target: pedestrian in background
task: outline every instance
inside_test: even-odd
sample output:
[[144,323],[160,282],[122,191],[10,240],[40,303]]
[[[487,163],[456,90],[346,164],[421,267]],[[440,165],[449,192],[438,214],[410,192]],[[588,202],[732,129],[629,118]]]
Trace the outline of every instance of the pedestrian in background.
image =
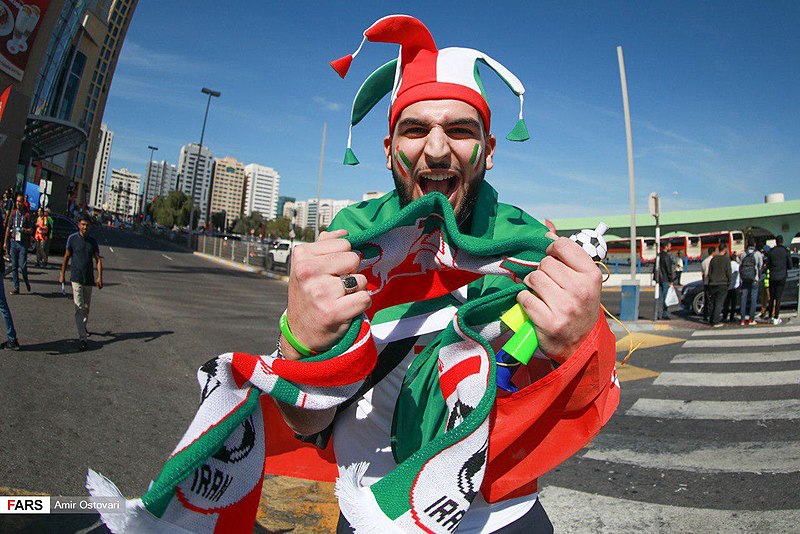
[[748,322],[746,318],[748,304],[749,306],[749,325],[756,325],[755,317],[757,306],[757,299],[759,292],[759,277],[763,269],[763,256],[756,248],[754,238],[748,239],[748,246],[745,252],[739,257],[739,277],[741,281],[741,299],[740,310],[741,326],[745,326]]
[[6,249],[10,252],[12,271],[13,288],[10,294],[19,294],[19,275],[21,271],[27,291],[31,292],[31,288],[28,277],[27,262],[27,256],[29,244],[34,232],[34,222],[30,214],[24,207],[24,197],[19,193],[16,197],[16,204],[7,217],[4,242]]
[[667,293],[672,285],[674,275],[673,260],[670,254],[671,248],[671,244],[668,240],[658,255],[658,269],[656,273],[656,281],[659,285],[659,302],[660,318],[664,320],[671,320],[666,302]]
[[716,247],[709,247],[707,256],[701,263],[704,296],[703,319],[704,322],[708,322],[711,308],[710,301],[709,285],[708,280],[709,265],[716,253]]
[[686,257],[682,255],[682,251],[679,250],[675,259],[674,266],[674,271],[675,273],[673,283],[676,286],[681,286],[681,278],[682,274],[686,269]]
[[710,299],[710,325],[713,327],[722,327],[721,319],[723,304],[732,281],[731,264],[729,256],[727,253],[727,244],[721,243],[719,246],[719,251],[710,261],[708,269],[708,291]]
[[50,208],[46,206],[45,210],[45,214],[47,218],[48,224],[51,231],[49,236],[45,243],[45,257],[49,258],[50,247],[54,234],[55,230],[55,226],[53,217],[52,217]]
[[[88,320],[92,295],[92,288],[96,285],[98,289],[102,289],[103,285],[102,274],[102,261],[99,252],[99,247],[95,239],[88,235],[90,221],[88,216],[82,215],[78,221],[79,231],[69,236],[60,272],[59,283],[64,283],[67,264],[70,263],[71,271],[71,282],[75,307],[75,318],[79,339],[79,350],[83,351],[88,348],[87,340],[88,336]],[[96,263],[97,271],[97,279],[95,285],[94,270],[94,263]]]
[[46,214],[44,208],[40,207],[38,211],[38,215],[36,221],[35,239],[36,243],[36,267],[46,267],[48,261],[47,252],[47,244],[50,238],[52,231],[51,220]]
[[767,256],[767,264],[769,269],[770,285],[770,291],[769,306],[768,310],[771,315],[773,324],[779,324],[783,321],[779,318],[780,312],[782,294],[785,287],[786,281],[788,274],[788,270],[792,269],[791,256],[788,250],[783,244],[783,236],[779,234],[776,238],[776,246],[771,248]]
[[732,279],[728,289],[727,295],[724,304],[722,314],[723,322],[734,322],[736,309],[737,299],[740,288],[739,267],[736,254],[734,251],[730,256],[730,263]]
[[[0,343],[0,348],[11,350],[19,350],[20,347],[9,306],[6,298],[4,284],[3,276],[0,276],[0,314],[2,314],[6,329],[7,335],[7,341]],[[4,250],[0,250],[0,268],[5,269]],[[0,214],[0,224],[2,224],[2,214]]]

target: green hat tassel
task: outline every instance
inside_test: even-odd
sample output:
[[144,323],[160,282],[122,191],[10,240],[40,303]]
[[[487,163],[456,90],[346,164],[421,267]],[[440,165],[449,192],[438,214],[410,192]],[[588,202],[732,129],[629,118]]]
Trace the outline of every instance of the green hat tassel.
[[352,150],[351,146],[352,134],[352,123],[349,130],[347,146],[344,158],[343,164],[353,166],[359,164],[359,161]]
[[523,118],[522,111],[524,101],[524,97],[521,93],[519,96],[520,102],[520,109],[519,120],[511,131],[505,138],[510,141],[520,142],[528,140],[530,138],[528,130]]

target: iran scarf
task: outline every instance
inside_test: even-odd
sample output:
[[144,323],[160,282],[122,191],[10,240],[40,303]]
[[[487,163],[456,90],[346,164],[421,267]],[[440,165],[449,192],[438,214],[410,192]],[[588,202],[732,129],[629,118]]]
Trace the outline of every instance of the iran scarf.
[[[481,487],[491,452],[490,428],[496,399],[494,352],[489,342],[505,333],[499,316],[514,304],[524,276],[537,267],[550,240],[543,235],[545,230],[521,211],[502,222],[519,228],[504,239],[487,239],[474,222],[472,236],[460,233],[451,207],[445,196],[434,192],[401,209],[391,194],[383,202],[363,202],[349,211],[356,219],[375,222],[348,237],[362,259],[358,271],[366,276],[374,304],[366,314],[354,320],[343,339],[327,352],[299,361],[287,361],[272,355],[224,354],[206,363],[198,372],[202,398],[197,414],[155,481],[141,498],[129,501],[127,514],[103,514],[103,519],[112,531],[215,532],[251,531],[261,490],[265,457],[274,430],[264,423],[272,399],[299,407],[318,410],[337,406],[354,396],[375,365],[378,356],[369,321],[378,311],[409,302],[437,298],[483,277],[505,276],[516,284],[462,305],[448,326],[420,354],[406,379],[409,388],[428,399],[423,411],[399,400],[396,415],[398,427],[419,431],[398,433],[395,453],[397,468],[370,487],[360,485],[366,464],[351,465],[341,473],[335,488],[342,511],[357,532],[454,532]],[[121,495],[112,482],[91,470],[86,484],[93,496]],[[566,445],[572,452],[585,443],[585,435]],[[475,216],[481,218],[480,209],[497,209],[479,201]],[[486,183],[481,191],[496,195]]]

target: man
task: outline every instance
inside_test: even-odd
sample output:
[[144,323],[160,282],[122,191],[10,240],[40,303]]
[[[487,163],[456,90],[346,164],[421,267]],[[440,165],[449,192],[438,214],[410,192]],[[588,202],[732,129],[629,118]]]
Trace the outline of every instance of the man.
[[672,245],[668,240],[662,248],[658,258],[658,269],[656,273],[656,280],[659,285],[659,302],[660,318],[664,320],[671,320],[666,302],[667,293],[673,285],[674,273],[673,259],[670,253]]
[[[392,67],[384,91],[388,93],[396,79],[390,116],[390,130],[384,141],[385,166],[392,174],[396,190],[363,206],[361,211],[377,210],[370,227],[381,225],[383,212],[394,212],[434,190],[447,196],[460,229],[465,234],[487,238],[548,231],[520,210],[497,202],[496,192],[484,180],[485,171],[492,169],[497,139],[489,132],[489,108],[479,91],[439,81],[433,72],[422,73],[430,60],[448,66],[448,72],[456,78],[461,68],[455,55],[466,49],[436,49],[426,28],[412,17],[392,16],[380,20],[365,33],[365,40],[402,43],[402,53],[397,77]],[[286,316],[294,343],[303,344],[303,350],[323,351],[341,339],[353,319],[373,305],[364,274],[354,274],[361,260],[344,238],[350,228],[358,231],[356,208],[343,210],[316,243],[298,246],[293,255]],[[542,353],[559,365],[593,342],[607,358],[614,354],[613,337],[594,342],[586,336],[594,328],[608,328],[600,313],[601,274],[587,254],[574,241],[547,233],[554,240],[539,268],[523,278],[529,290],[519,291],[517,300],[535,324]],[[397,466],[390,447],[393,413],[405,372],[415,360],[415,346],[425,347],[451,321],[447,318],[441,325],[419,337],[407,337],[378,346],[381,357],[406,343],[399,351],[400,363],[383,378],[346,408],[315,411],[277,403],[286,423],[297,433],[306,437],[332,428],[334,449],[341,473],[351,464],[368,463],[362,484],[371,485]],[[535,478],[520,479],[517,493],[496,503],[478,491],[470,507],[451,525],[467,532],[552,532],[552,526],[536,496]],[[514,286],[509,278],[488,276],[464,287],[461,295],[470,301],[500,288]],[[283,357],[294,361],[303,357],[283,333],[280,339]],[[350,532],[356,518],[341,516],[336,532]],[[352,57],[331,63],[342,76]],[[474,82],[477,62],[463,69]],[[460,306],[464,300],[446,295],[450,307]],[[358,163],[348,145],[345,163]],[[509,80],[510,76],[502,66],[492,68]],[[519,82],[514,78],[508,85],[515,88]],[[389,24],[397,24],[396,32],[389,30]]]
[[8,215],[6,222],[5,237],[4,241],[6,249],[10,254],[12,266],[12,272],[13,288],[10,294],[19,294],[19,272],[21,271],[27,291],[31,293],[31,287],[28,279],[27,260],[27,253],[31,238],[34,232],[34,221],[25,206],[23,194],[17,194],[15,206]]
[[714,255],[709,264],[707,280],[708,287],[710,314],[709,318],[711,327],[720,327],[724,325],[721,322],[722,317],[723,303],[733,279],[732,275],[730,258],[727,252],[727,243],[720,243],[718,254]]
[[723,322],[734,322],[738,294],[741,283],[739,273],[739,265],[736,253],[731,253],[730,258],[731,275],[732,277],[724,302],[722,314]]
[[[11,350],[20,350],[20,347],[9,306],[6,298],[4,284],[4,276],[0,276],[0,314],[2,314],[6,328],[7,338],[5,342],[0,343],[0,348]],[[4,272],[5,268],[4,251],[0,249],[0,272]],[[0,214],[0,224],[2,224],[2,217]]]
[[783,244],[783,235],[776,235],[776,246],[771,248],[767,255],[767,265],[769,270],[770,288],[769,306],[768,310],[771,315],[773,324],[781,324],[780,311],[782,294],[785,287],[788,274],[788,270],[792,269],[791,256],[789,251]]
[[709,247],[707,256],[701,263],[701,268],[703,284],[704,297],[703,320],[704,322],[708,322],[710,311],[710,299],[708,277],[709,266],[716,253],[716,247]]
[[[88,335],[87,326],[92,294],[92,288],[96,285],[98,289],[103,289],[102,268],[102,262],[98,245],[95,239],[88,235],[90,223],[88,216],[84,215],[79,218],[78,225],[79,231],[69,236],[60,272],[59,283],[64,284],[67,264],[71,261],[71,281],[75,311],[75,318],[79,340],[79,350],[83,351],[88,349],[87,339]],[[97,271],[97,279],[95,284],[93,263],[96,263]]]
[[748,246],[744,254],[741,255],[739,261],[739,274],[741,282],[741,299],[740,310],[741,326],[745,326],[748,322],[746,319],[747,307],[749,303],[749,324],[756,325],[756,319],[757,300],[759,292],[759,275],[762,271],[763,267],[763,256],[756,248],[755,239],[751,237],[748,241]]

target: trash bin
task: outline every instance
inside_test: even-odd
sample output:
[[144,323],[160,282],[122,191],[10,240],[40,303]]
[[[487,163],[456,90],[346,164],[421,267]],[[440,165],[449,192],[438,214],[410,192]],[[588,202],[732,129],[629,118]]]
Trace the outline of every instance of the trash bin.
[[622,281],[621,290],[621,298],[620,319],[623,321],[635,321],[639,319],[640,288],[639,281],[627,279]]

